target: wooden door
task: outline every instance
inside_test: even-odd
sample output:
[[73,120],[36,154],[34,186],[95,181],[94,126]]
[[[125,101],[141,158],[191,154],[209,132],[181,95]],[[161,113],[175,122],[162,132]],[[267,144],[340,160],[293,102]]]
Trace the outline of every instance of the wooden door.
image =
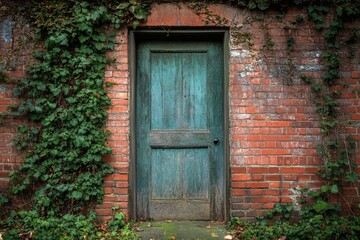
[[136,137],[137,149],[136,178],[137,190],[136,197],[137,219],[175,219],[198,220],[223,219],[224,210],[223,117],[223,56],[222,43],[212,42],[140,42],[137,47],[136,106]]

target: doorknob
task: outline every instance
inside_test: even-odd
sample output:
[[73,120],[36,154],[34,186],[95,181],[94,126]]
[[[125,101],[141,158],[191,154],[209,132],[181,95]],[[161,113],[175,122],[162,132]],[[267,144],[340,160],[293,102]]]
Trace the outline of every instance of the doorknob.
[[213,141],[213,142],[215,145],[219,145],[220,141],[218,138],[215,138]]

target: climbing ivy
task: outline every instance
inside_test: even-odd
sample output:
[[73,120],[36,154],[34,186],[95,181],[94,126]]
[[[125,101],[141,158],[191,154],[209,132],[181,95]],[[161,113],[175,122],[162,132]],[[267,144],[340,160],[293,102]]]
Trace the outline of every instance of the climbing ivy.
[[[342,187],[347,181],[353,184],[358,195],[356,183],[358,179],[354,157],[356,145],[352,136],[341,134],[341,128],[346,127],[346,122],[341,117],[337,100],[341,94],[336,90],[339,85],[347,87],[346,83],[341,84],[339,81],[340,64],[341,60],[340,40],[339,36],[344,27],[345,20],[360,16],[359,2],[357,6],[349,4],[351,2],[343,1],[347,4],[336,6],[334,16],[329,25],[326,29],[323,34],[327,49],[322,54],[324,61],[325,71],[322,82],[315,81],[312,77],[302,75],[301,77],[304,82],[310,84],[316,100],[315,105],[316,109],[320,116],[321,131],[323,135],[323,141],[318,147],[319,155],[325,164],[319,169],[319,175],[325,180],[325,184],[321,187],[320,192],[312,192],[311,195],[317,198],[314,208],[318,212],[323,212],[336,209],[340,210],[342,206],[337,206],[329,200],[330,195],[336,195],[341,194]],[[319,10],[323,14],[329,12],[328,8],[320,5],[308,6],[308,13],[311,18],[316,21],[316,25],[319,30],[323,29],[325,25],[324,18],[318,14]],[[350,206],[352,204],[345,201]]]
[[104,53],[114,49],[115,39],[115,30],[124,24],[132,24],[135,28],[147,15],[147,5],[131,1],[118,4],[109,2],[105,5],[99,2],[75,1],[39,1],[34,3],[31,10],[37,36],[44,44],[42,49],[34,53],[34,57],[39,61],[29,69],[28,78],[22,80],[15,91],[15,95],[24,99],[18,106],[14,106],[12,110],[19,115],[26,115],[30,121],[36,124],[31,126],[23,125],[19,126],[16,145],[19,150],[25,150],[25,159],[23,165],[10,176],[14,183],[13,192],[17,193],[31,186],[35,191],[35,208],[43,215],[62,215],[66,213],[74,213],[85,212],[92,203],[101,203],[103,195],[102,183],[105,176],[113,172],[109,165],[101,160],[103,156],[111,153],[111,148],[106,145],[106,140],[110,133],[104,129],[107,118],[107,111],[111,105],[110,100],[106,93],[106,86],[110,84],[104,82],[105,66],[110,63]]
[[[339,83],[343,41],[340,37],[344,30],[346,23],[360,17],[360,2],[347,0],[325,1],[297,0],[287,1],[247,0],[239,0],[233,3],[240,7],[261,12],[262,13],[267,11],[277,9],[280,13],[278,16],[282,19],[288,8],[293,5],[306,9],[308,19],[314,23],[317,30],[322,33],[325,44],[325,48],[322,52],[321,56],[323,60],[325,70],[321,81],[312,77],[300,73],[300,77],[306,84],[310,85],[313,92],[315,108],[320,117],[319,119],[322,136],[322,140],[318,147],[318,153],[324,164],[320,167],[318,175],[324,180],[324,185],[317,191],[309,191],[309,196],[315,198],[315,202],[310,207],[314,212],[323,214],[330,212],[338,213],[341,209],[341,205],[333,203],[329,200],[332,195],[341,196],[342,186],[350,182],[354,187],[357,193],[357,187],[356,183],[358,179],[356,171],[356,165],[354,161],[355,147],[355,141],[351,135],[345,135],[343,130],[348,122],[342,118],[338,101],[340,94],[338,90],[338,86],[348,87],[348,83]],[[274,45],[269,32],[265,29],[263,49],[266,51]],[[294,50],[295,38],[287,34],[286,37],[286,48],[289,54]],[[355,30],[345,43],[349,45],[359,41],[358,35]],[[304,22],[304,17],[299,15],[295,22],[291,22],[286,28],[290,25],[296,29],[296,24]],[[288,53],[287,61],[291,64],[292,60]],[[285,80],[287,85],[292,81]],[[350,207],[352,203],[345,202]],[[341,203],[344,199],[339,199]]]

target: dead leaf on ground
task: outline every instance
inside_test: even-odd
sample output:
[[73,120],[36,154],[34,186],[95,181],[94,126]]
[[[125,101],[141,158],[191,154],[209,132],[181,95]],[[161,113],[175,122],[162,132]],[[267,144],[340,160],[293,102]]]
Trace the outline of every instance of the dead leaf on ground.
[[232,240],[234,238],[230,235],[226,235],[224,238],[224,240]]

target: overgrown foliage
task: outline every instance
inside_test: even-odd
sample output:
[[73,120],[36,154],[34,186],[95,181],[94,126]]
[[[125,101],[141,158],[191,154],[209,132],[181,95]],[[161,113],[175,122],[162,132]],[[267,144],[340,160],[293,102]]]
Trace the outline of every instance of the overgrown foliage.
[[[37,61],[28,72],[28,77],[19,82],[14,94],[23,100],[19,105],[10,107],[13,115],[26,116],[32,124],[20,125],[15,141],[17,149],[25,152],[24,162],[19,169],[11,174],[12,193],[33,192],[33,210],[14,213],[3,225],[7,228],[6,239],[20,239],[29,234],[31,239],[121,239],[119,232],[125,225],[123,215],[116,215],[105,230],[97,229],[95,214],[85,216],[94,205],[101,202],[104,194],[102,186],[104,177],[114,171],[102,160],[103,156],[111,153],[111,148],[105,144],[110,132],[105,130],[107,111],[111,105],[106,89],[114,83],[104,83],[105,66],[112,63],[105,55],[107,51],[114,49],[115,39],[115,30],[127,23],[135,27],[148,15],[148,5],[133,0],[120,2],[112,1],[49,1],[33,1],[26,12],[30,14],[38,39],[44,44],[33,54]],[[8,201],[5,197],[1,197],[1,203]]]
[[114,48],[115,38],[114,30],[126,23],[131,23],[135,26],[147,16],[146,5],[139,4],[135,1],[125,2],[115,5],[110,4],[106,5],[94,2],[80,1],[39,1],[34,4],[32,11],[37,35],[44,43],[43,49],[35,52],[34,57],[39,60],[29,71],[29,77],[21,81],[15,92],[16,96],[25,99],[18,106],[14,106],[12,110],[21,116],[26,115],[30,121],[36,123],[31,126],[25,125],[19,126],[16,141],[17,149],[26,151],[24,164],[15,172],[11,176],[14,183],[12,192],[17,193],[29,187],[35,191],[35,208],[41,216],[60,216],[64,214],[87,212],[87,208],[93,203],[101,203],[103,195],[102,183],[104,176],[112,173],[112,169],[102,160],[102,156],[111,153],[111,148],[105,145],[107,137],[110,133],[104,129],[107,118],[107,111],[110,106],[110,100],[106,93],[106,87],[112,83],[104,83],[105,66],[110,63],[104,54]]
[[259,221],[253,223],[240,221],[239,218],[233,218],[228,224],[228,226],[235,239],[246,240],[286,240],[307,240],[311,239],[322,240],[338,239],[345,240],[357,240],[360,233],[360,219],[358,216],[349,218],[339,217],[325,217],[322,215],[317,215],[313,217],[304,219],[291,225],[288,221],[279,221],[272,225],[268,225],[267,221]]
[[[317,30],[322,31],[327,48],[322,53],[325,69],[322,81],[306,75],[300,75],[303,82],[311,86],[315,108],[320,117],[320,128],[322,135],[322,141],[318,146],[318,153],[324,164],[320,167],[318,174],[323,180],[323,185],[318,189],[310,189],[306,186],[301,189],[301,195],[298,200],[301,207],[300,212],[295,211],[293,205],[279,204],[254,223],[241,222],[239,218],[233,218],[228,225],[237,239],[358,239],[360,235],[360,218],[355,212],[359,210],[359,206],[342,198],[343,187],[354,187],[358,196],[358,176],[356,172],[357,167],[354,161],[354,157],[356,145],[352,136],[345,134],[343,130],[347,127],[347,121],[342,116],[338,102],[340,96],[339,87],[347,88],[349,84],[339,82],[339,76],[342,50],[344,46],[339,36],[344,28],[346,21],[360,17],[360,3],[348,1],[325,1],[321,2],[309,1],[294,1],[300,4],[309,3],[307,7],[308,18],[314,22]],[[263,3],[269,1],[247,1],[248,7],[257,8],[261,10],[267,9],[271,6]],[[287,37],[287,50],[293,51],[294,39]],[[340,216],[345,205],[351,215],[347,217]],[[331,12],[333,17],[327,25],[324,18]],[[278,217],[274,224],[269,224],[268,220],[273,218]],[[360,41],[353,39],[352,43]],[[347,40],[344,44],[351,44]]]
[[122,213],[117,213],[111,221],[106,225],[102,225],[97,221],[97,217],[95,213],[91,211],[87,216],[81,215],[66,214],[60,217],[50,217],[46,218],[39,215],[38,211],[32,210],[34,211],[21,211],[16,213],[14,212],[6,221],[5,225],[8,229],[2,237],[7,240],[30,239],[41,240],[45,239],[52,240],[96,239],[107,239],[111,240],[130,239],[138,239],[135,233],[129,228],[129,224],[125,223],[125,215]]
[[[355,18],[360,16],[360,8],[351,8],[350,3],[345,1],[346,4],[336,6],[334,16],[329,25],[326,27],[323,15],[330,11],[326,5],[313,5],[308,6],[308,14],[312,20],[316,22],[316,26],[318,30],[324,30],[323,34],[326,44],[327,49],[322,54],[326,68],[322,82],[316,81],[311,76],[302,75],[301,78],[304,82],[310,85],[315,97],[315,107],[320,116],[321,133],[323,134],[323,139],[322,143],[318,145],[318,152],[324,164],[320,169],[318,174],[324,180],[325,184],[321,186],[320,191],[311,193],[311,197],[316,197],[315,205],[319,211],[333,210],[336,209],[340,210],[342,206],[338,206],[329,200],[330,195],[334,195],[341,194],[343,185],[347,185],[352,184],[358,195],[356,183],[358,179],[354,157],[356,145],[352,135],[345,135],[343,130],[347,124],[346,120],[341,117],[337,100],[341,94],[337,91],[338,86],[348,87],[346,82],[344,83],[339,82],[339,76],[341,57],[341,52],[340,48],[341,44],[339,36],[344,27],[345,21],[350,18]],[[344,202],[351,206],[352,202]]]

